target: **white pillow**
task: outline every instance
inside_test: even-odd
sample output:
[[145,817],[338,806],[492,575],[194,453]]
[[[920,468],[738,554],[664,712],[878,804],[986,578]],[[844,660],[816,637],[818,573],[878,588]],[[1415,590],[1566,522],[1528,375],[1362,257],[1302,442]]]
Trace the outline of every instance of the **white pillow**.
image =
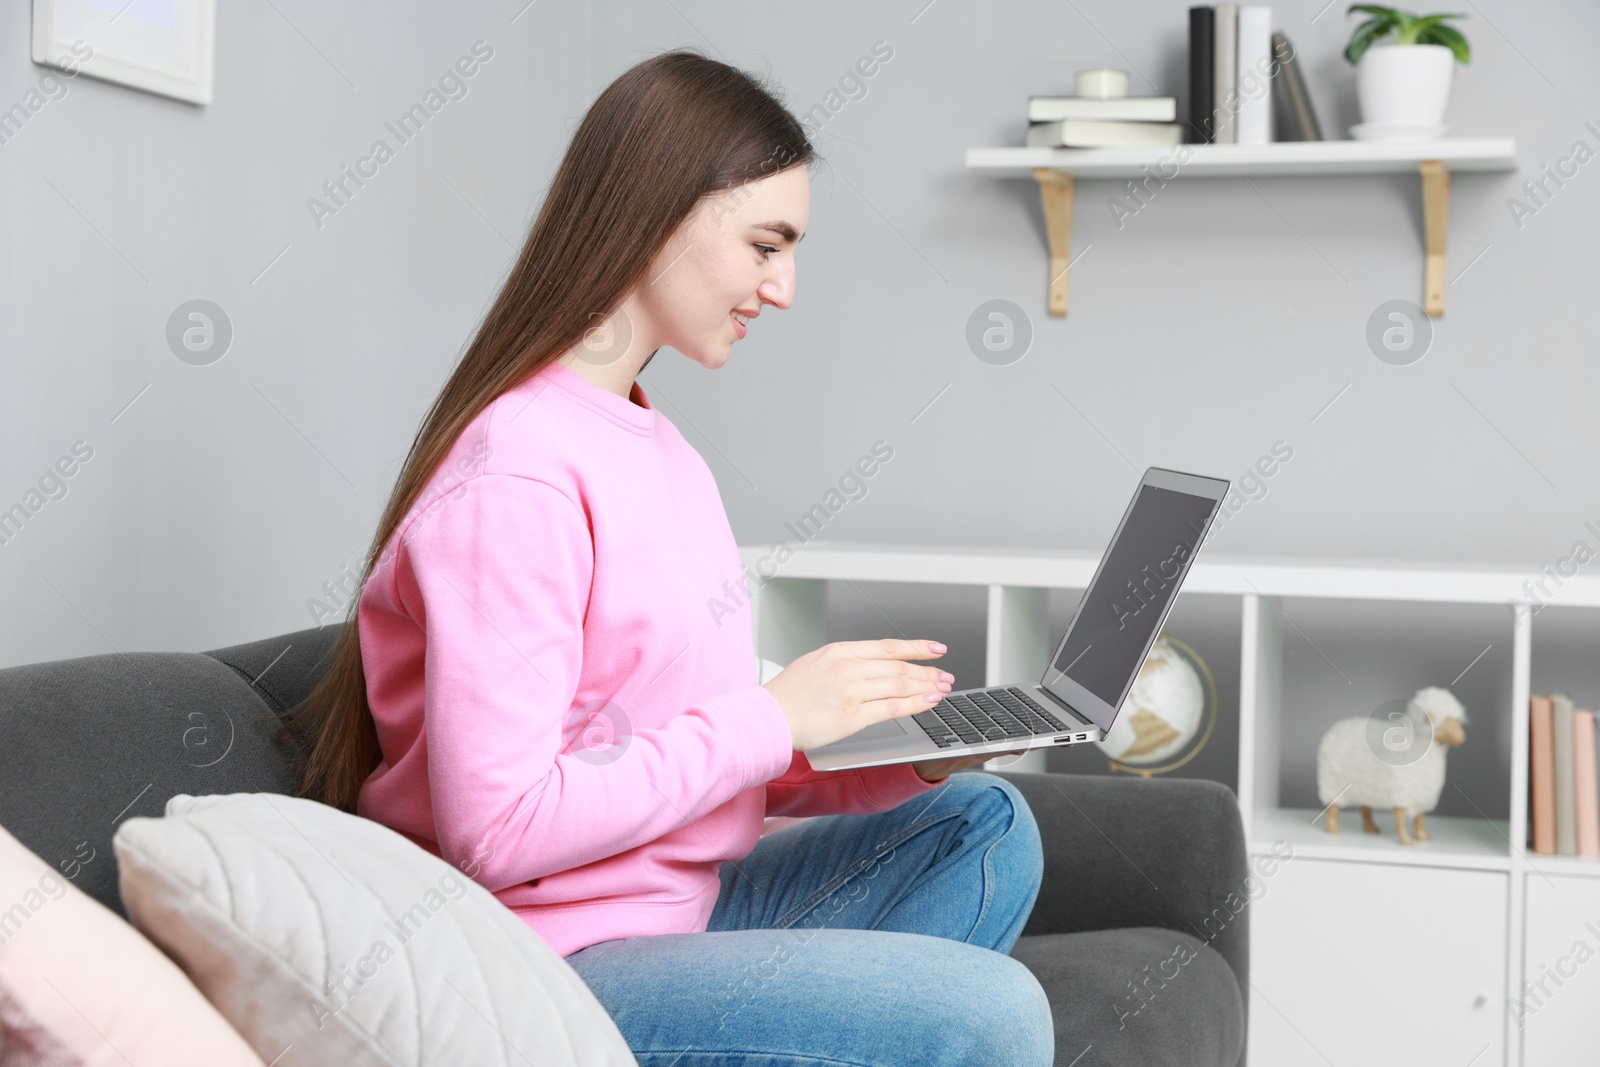
[[314,801],[271,793],[171,797],[162,818],[129,818],[113,835],[121,895],[132,922],[175,960],[264,1061],[280,1067],[311,1065],[556,1065],[575,1067],[638,1067],[615,1025],[575,971],[509,909],[473,880],[386,826]]

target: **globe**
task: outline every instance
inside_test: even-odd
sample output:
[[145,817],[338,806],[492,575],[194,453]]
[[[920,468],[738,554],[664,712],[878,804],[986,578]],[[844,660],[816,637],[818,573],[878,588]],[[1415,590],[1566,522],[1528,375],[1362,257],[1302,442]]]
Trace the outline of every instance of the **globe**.
[[1164,633],[1152,647],[1106,738],[1096,742],[1107,757],[1133,768],[1158,765],[1184,749],[1200,733],[1206,705],[1205,690],[1198,670]]

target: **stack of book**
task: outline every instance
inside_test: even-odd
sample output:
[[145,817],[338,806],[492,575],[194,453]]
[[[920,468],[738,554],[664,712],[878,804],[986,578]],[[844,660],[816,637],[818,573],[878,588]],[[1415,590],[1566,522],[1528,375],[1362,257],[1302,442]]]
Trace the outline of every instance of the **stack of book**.
[[1189,7],[1189,57],[1190,85],[1188,139],[1194,143],[1261,145],[1274,141],[1274,101],[1276,97],[1283,140],[1323,140],[1293,47],[1285,35],[1271,29],[1271,7],[1225,4]]
[[1530,697],[1530,809],[1534,853],[1546,855],[1600,856],[1600,793],[1597,789],[1595,715],[1593,709],[1577,710],[1570,695],[1547,693]]
[[[1078,74],[1078,96],[1029,96],[1027,147],[1162,147],[1184,143],[1185,127],[1176,120],[1177,102],[1173,97],[1127,97],[1125,73],[1118,71],[1085,71]],[[1091,84],[1096,90],[1097,96],[1084,92]]]

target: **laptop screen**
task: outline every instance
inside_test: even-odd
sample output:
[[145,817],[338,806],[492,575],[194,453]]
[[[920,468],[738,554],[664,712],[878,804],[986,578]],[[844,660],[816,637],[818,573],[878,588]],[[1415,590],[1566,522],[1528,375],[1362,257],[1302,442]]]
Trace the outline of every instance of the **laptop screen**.
[[1211,495],[1198,495],[1144,483],[1133,502],[1101,568],[1082,599],[1053,662],[1054,671],[1060,671],[1073,689],[1080,687],[1106,705],[1100,709],[1076,700],[1072,705],[1103,730],[1109,730],[1116,711],[1148,653],[1188,567],[1203,538],[1217,501]]

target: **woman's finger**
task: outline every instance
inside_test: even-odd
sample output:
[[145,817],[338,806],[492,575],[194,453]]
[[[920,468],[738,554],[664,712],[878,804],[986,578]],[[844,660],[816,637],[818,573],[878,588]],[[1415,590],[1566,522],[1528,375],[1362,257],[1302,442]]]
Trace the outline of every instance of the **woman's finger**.
[[841,661],[835,668],[843,673],[839,677],[845,698],[854,702],[897,697],[906,697],[933,691],[948,692],[954,684],[954,676],[937,668],[893,659],[855,659]]
[[943,655],[946,650],[945,646],[937,642],[926,640],[882,639],[839,643],[852,654],[863,659],[881,659],[916,660],[936,658]]

